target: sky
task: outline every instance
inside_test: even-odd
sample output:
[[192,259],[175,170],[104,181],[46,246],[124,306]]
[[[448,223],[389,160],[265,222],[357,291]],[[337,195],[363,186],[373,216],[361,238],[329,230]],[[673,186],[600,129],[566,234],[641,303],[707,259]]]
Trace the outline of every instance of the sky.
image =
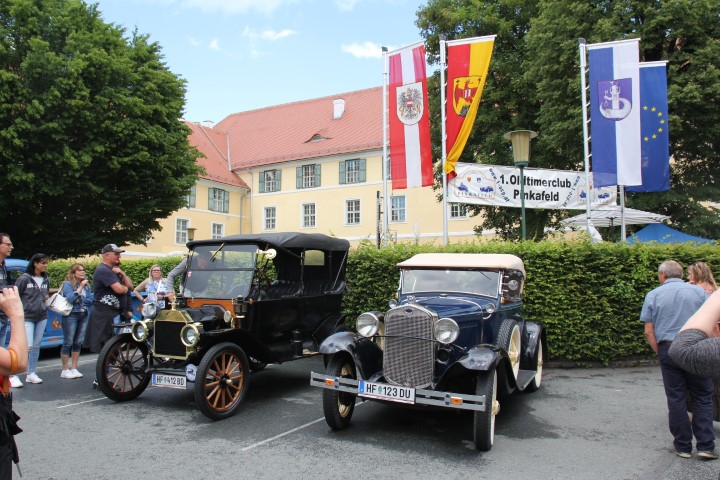
[[186,101],[184,119],[195,122],[217,122],[234,113],[379,86],[383,83],[382,46],[386,46],[390,51],[422,40],[416,22],[416,12],[427,3],[419,0],[86,0],[97,4],[104,21],[125,28],[127,35],[136,29],[160,44],[164,60],[171,71],[186,80]]

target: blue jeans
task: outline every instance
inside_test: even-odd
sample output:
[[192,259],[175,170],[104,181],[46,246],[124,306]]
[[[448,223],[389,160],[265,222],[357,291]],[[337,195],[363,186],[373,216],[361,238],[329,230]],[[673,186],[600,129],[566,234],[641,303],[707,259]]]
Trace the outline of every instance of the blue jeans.
[[28,362],[28,367],[27,374],[34,373],[40,353],[40,346],[45,330],[48,319],[47,318],[38,322],[26,321],[25,323],[26,333],[29,345]]
[[0,347],[5,347],[6,337],[7,337],[7,333],[9,330],[9,321],[7,322],[0,322]]
[[65,318],[64,316],[62,321],[63,331],[63,343],[60,352],[62,356],[67,356],[72,352],[80,352],[85,335],[88,322],[88,312],[73,312]]
[[[692,449],[692,436],[696,437],[696,447],[698,451],[712,451],[715,447],[715,437],[713,429],[713,407],[712,403],[713,387],[712,380],[691,374],[678,367],[668,355],[671,342],[663,342],[659,346],[659,358],[669,413],[669,427],[674,439],[673,445],[676,451],[691,453]],[[692,423],[689,419],[687,409],[687,392],[692,398],[693,410]]]

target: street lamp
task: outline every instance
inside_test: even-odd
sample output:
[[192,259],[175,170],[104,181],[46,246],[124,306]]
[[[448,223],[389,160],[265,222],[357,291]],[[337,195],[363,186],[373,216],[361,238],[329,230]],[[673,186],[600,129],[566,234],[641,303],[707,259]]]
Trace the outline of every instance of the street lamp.
[[520,185],[521,207],[521,226],[522,240],[526,240],[526,225],[525,206],[524,183],[524,168],[528,166],[530,157],[530,140],[537,137],[537,133],[529,130],[517,130],[504,134],[504,139],[512,141],[512,149],[515,166],[520,169]]

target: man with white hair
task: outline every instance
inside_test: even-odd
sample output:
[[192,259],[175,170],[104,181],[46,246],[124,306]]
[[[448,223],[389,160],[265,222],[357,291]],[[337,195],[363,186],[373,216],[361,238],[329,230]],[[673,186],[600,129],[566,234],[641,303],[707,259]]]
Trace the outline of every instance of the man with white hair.
[[[683,282],[683,268],[676,261],[668,260],[659,265],[658,278],[661,285],[647,294],[643,305],[640,319],[645,323],[645,336],[650,346],[659,356],[660,364],[669,412],[669,427],[674,439],[672,452],[682,458],[691,458],[693,435],[696,439],[697,457],[709,460],[718,458],[715,448],[715,437],[713,429],[712,380],[691,374],[683,370],[670,358],[668,351],[677,334],[686,322],[705,302],[706,294],[701,287]],[[692,397],[692,421],[688,418],[687,407],[687,392]]]

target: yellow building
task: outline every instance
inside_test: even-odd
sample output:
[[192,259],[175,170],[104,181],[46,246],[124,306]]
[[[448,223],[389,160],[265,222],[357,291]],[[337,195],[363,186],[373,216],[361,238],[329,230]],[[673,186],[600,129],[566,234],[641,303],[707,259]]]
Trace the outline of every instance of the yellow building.
[[[376,243],[383,221],[379,211],[387,188],[389,235],[392,241],[443,243],[443,223],[442,206],[433,187],[393,190],[391,178],[384,186],[383,179],[382,87],[363,90],[232,114],[211,128],[188,122],[193,131],[189,141],[207,157],[197,161],[207,170],[196,186],[195,205],[181,210],[162,221],[163,229],[155,235],[147,247],[128,247],[128,251],[149,254],[182,251],[187,229],[194,229],[194,239],[202,239],[225,235],[281,231],[295,231],[333,235],[357,244],[364,239]],[[476,239],[473,229],[480,221],[468,216],[463,205],[448,205],[448,236],[451,243]],[[227,191],[229,208],[225,213],[211,207],[217,189]]]

